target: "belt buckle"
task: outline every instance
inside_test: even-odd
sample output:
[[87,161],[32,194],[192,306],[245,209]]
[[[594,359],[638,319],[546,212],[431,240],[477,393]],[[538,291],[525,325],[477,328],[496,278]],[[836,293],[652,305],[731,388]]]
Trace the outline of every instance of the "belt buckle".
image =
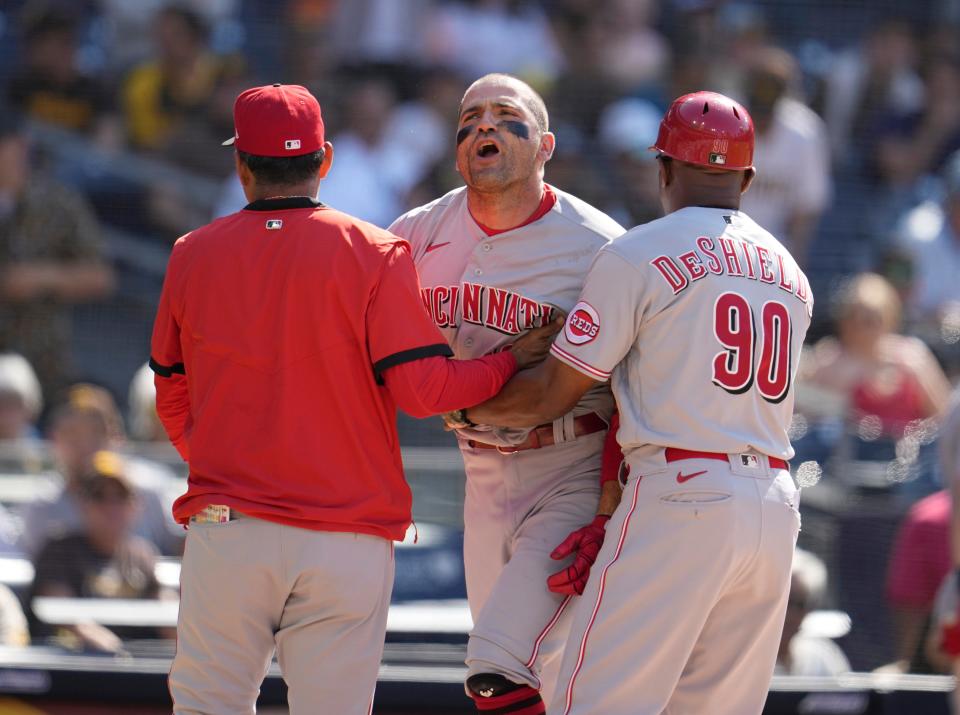
[[505,446],[497,445],[496,450],[500,453],[506,455],[519,453],[520,449],[514,446]]

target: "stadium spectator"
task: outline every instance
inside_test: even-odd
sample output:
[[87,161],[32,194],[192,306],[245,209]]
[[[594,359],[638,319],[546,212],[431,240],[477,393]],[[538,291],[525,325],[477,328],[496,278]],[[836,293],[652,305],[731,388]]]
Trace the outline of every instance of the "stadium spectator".
[[119,123],[113,112],[113,102],[101,81],[82,72],[78,66],[77,29],[77,18],[73,12],[63,7],[42,4],[27,5],[23,25],[24,42],[23,64],[14,74],[9,84],[7,92],[11,106],[30,118],[56,125],[93,138],[104,148],[118,148],[122,140]]
[[[188,8],[204,20],[207,26],[215,29],[220,26],[230,30],[230,25],[236,21],[241,0],[135,0],[94,0],[98,11],[97,26],[99,50],[104,54],[105,72],[111,77],[126,70],[149,57],[153,49],[151,34],[158,12],[168,5],[174,4]],[[275,6],[266,6],[275,13]]]
[[202,121],[207,112],[210,98],[221,84],[243,69],[234,59],[221,57],[212,53],[208,46],[209,28],[201,15],[185,6],[169,5],[160,10],[153,23],[156,56],[133,69],[123,85],[123,106],[128,137],[135,147],[146,150],[160,151],[178,125],[192,119]]
[[43,401],[40,385],[34,370],[23,356],[15,353],[1,353],[0,358],[0,442],[21,440],[37,436],[36,423],[42,409]]
[[[232,130],[232,105],[235,97],[250,81],[242,64],[238,59],[236,66],[222,76],[211,89],[203,106],[197,108],[196,112],[186,114],[173,124],[159,145],[159,152],[165,160],[198,175],[217,179],[221,179],[232,171],[232,162],[228,151],[224,151],[221,145],[224,136],[228,136]],[[172,223],[179,231],[182,227],[182,219]]]
[[805,632],[802,627],[805,618],[812,610],[822,605],[827,587],[827,570],[825,564],[816,555],[798,548],[794,555],[791,585],[784,626],[774,674],[806,676],[836,676],[850,671],[850,664],[843,652],[831,639]]
[[18,598],[7,586],[0,584],[0,646],[13,647],[21,647],[30,644],[30,636],[27,620]]
[[[27,360],[20,355],[13,353],[0,353],[0,469],[11,472],[35,473],[40,471],[44,462],[43,446],[38,437],[36,426],[43,404],[40,385],[35,373]],[[8,541],[2,534],[10,530],[2,528],[3,522],[12,523],[0,515],[0,542]]]
[[375,69],[378,75],[403,84],[414,66],[422,65],[424,58],[424,35],[434,8],[432,0],[407,0],[401,4],[394,0],[353,0],[336,3],[331,40],[335,46],[336,57],[342,65]]
[[604,61],[605,30],[593,5],[586,6],[573,0],[568,0],[553,14],[553,31],[567,61],[563,70],[550,87],[545,98],[547,105],[551,107],[551,125],[558,127],[570,125],[583,136],[595,136],[600,113],[603,108],[621,96],[614,80],[607,73]]
[[680,0],[676,2],[660,4],[663,12],[672,4],[674,13],[670,36],[673,47],[682,50],[674,53],[668,96],[676,96],[708,88],[738,98],[744,98],[748,75],[757,55],[766,50],[772,41],[765,12],[770,9],[758,3],[720,2],[713,0]]
[[951,505],[949,492],[944,489],[918,501],[908,512],[900,527],[892,551],[886,585],[887,602],[893,616],[896,648],[895,661],[885,668],[895,671],[920,673],[931,672],[935,669],[925,656],[924,645],[936,596],[945,576],[951,571],[950,539]]
[[458,104],[463,92],[463,80],[453,71],[443,68],[432,68],[425,72],[413,99],[399,105],[392,114],[386,134],[401,138],[406,151],[411,155],[418,174],[422,174],[419,182],[408,191],[404,202],[406,207],[419,206],[461,185],[462,180],[456,172],[453,144],[449,141],[449,137],[455,135],[457,128],[457,115],[449,110]]
[[610,156],[612,173],[607,202],[598,204],[603,210],[622,225],[633,226],[653,220],[662,216],[659,193],[658,166],[653,152],[648,149],[656,140],[662,113],[656,106],[645,100],[634,98],[625,98],[608,105],[600,116],[598,135],[601,145]]
[[909,115],[921,111],[924,100],[924,86],[916,70],[917,60],[916,42],[909,24],[897,19],[888,19],[872,28],[861,43],[840,53],[831,63],[825,76],[823,91],[823,115],[830,138],[832,154],[835,164],[840,166],[859,161],[872,145],[878,119],[890,115]]
[[428,62],[448,66],[467,77],[477,77],[493,72],[505,72],[519,76],[535,85],[551,81],[559,75],[563,60],[546,16],[538,4],[513,0],[454,0],[438,4],[430,15],[426,33],[426,52]]
[[17,118],[7,113],[0,113],[0,351],[15,351],[26,357],[37,373],[44,393],[48,398],[67,385],[71,372],[70,306],[78,302],[103,297],[113,289],[113,272],[103,258],[100,229],[89,207],[81,197],[65,187],[47,180],[31,171],[27,139]]
[[0,557],[19,558],[23,558],[25,555],[20,545],[20,536],[21,532],[19,520],[15,516],[7,507],[0,504]]
[[785,244],[802,268],[808,262],[810,246],[821,216],[831,197],[829,146],[823,123],[811,109],[790,95],[798,83],[799,77],[795,61],[788,53],[775,47],[757,53],[747,81],[748,106],[754,120],[757,133],[755,155],[756,178],[742,200],[742,210]]
[[641,90],[658,88],[669,67],[670,49],[664,37],[652,27],[659,4],[653,0],[609,0],[595,8],[606,39],[601,48],[601,61],[606,73],[620,92],[630,94]]
[[[138,505],[135,489],[124,472],[124,464],[119,456],[108,452],[98,452],[93,459],[92,470],[77,481],[77,493],[81,517],[80,529],[75,533],[50,540],[34,560],[35,575],[29,599],[40,597],[122,599],[157,599],[161,597],[161,588],[155,576],[156,550],[150,543],[132,534],[132,526],[137,516]],[[111,653],[123,653],[122,639],[159,636],[157,629],[141,627],[106,627],[92,621],[58,628],[61,634],[76,638],[82,648]],[[34,619],[34,636],[50,635],[51,627]]]
[[146,362],[135,374],[130,384],[128,395],[129,432],[132,439],[138,442],[159,442],[168,443],[168,438],[156,411],[156,391],[154,383],[154,374]]
[[894,244],[910,262],[912,273],[907,294],[907,311],[912,321],[939,326],[943,318],[960,309],[960,238],[960,151],[956,151],[948,160],[942,173],[944,196],[942,201],[929,200],[912,209],[903,219],[895,232]]
[[322,186],[323,200],[327,205],[382,227],[389,225],[403,210],[405,196],[423,177],[428,169],[418,158],[416,149],[407,150],[402,138],[388,132],[392,114],[396,108],[396,98],[390,86],[381,80],[362,80],[353,89],[344,103],[347,113],[343,123],[344,129],[332,139],[336,150],[335,158],[337,170],[324,179]]
[[[823,338],[807,352],[799,377],[802,387],[820,388],[844,403],[848,424],[856,426],[864,420],[879,421],[876,432],[898,440],[915,421],[938,418],[946,407],[950,388],[948,380],[928,347],[921,340],[899,334],[901,315],[900,300],[890,283],[879,275],[866,273],[853,277],[840,292],[834,304],[837,336]],[[807,399],[801,400],[799,389],[797,409],[804,412],[817,408]]]
[[[50,539],[70,535],[82,527],[82,478],[91,471],[93,459],[98,452],[122,447],[124,437],[123,426],[115,402],[106,390],[92,385],[76,385],[68,390],[66,398],[52,413],[50,431],[51,448],[64,485],[58,493],[41,496],[26,505],[22,513],[23,529],[20,545],[26,553],[34,557]],[[134,532],[151,543],[163,553],[178,554],[182,549],[183,531],[174,523],[170,509],[174,493],[180,486],[168,471],[153,463],[127,457],[125,466],[126,476],[136,487],[140,509]]]
[[882,179],[894,190],[909,191],[920,177],[940,170],[948,156],[960,148],[960,59],[956,54],[937,54],[928,61],[924,69],[925,103],[919,111],[900,113],[895,112],[880,120],[880,137],[877,147],[877,168]]

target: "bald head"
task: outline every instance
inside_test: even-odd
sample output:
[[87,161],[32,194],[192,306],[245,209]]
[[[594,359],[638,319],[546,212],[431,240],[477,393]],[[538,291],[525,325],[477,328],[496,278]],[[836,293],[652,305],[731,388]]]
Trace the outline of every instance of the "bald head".
[[547,110],[543,99],[535,90],[526,83],[514,76],[502,73],[491,73],[478,79],[469,86],[461,100],[459,111],[460,117],[467,106],[468,99],[479,91],[484,91],[496,87],[502,88],[515,95],[528,111],[542,134],[550,130]]

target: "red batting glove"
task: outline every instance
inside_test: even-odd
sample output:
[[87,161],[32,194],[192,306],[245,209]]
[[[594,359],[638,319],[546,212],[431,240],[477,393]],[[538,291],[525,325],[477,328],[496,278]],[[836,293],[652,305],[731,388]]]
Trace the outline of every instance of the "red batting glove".
[[587,582],[591,568],[604,542],[606,522],[610,519],[610,515],[597,515],[591,523],[572,532],[565,539],[551,554],[552,559],[561,560],[576,552],[576,557],[571,565],[549,576],[547,580],[548,587],[551,592],[568,595],[581,595]]

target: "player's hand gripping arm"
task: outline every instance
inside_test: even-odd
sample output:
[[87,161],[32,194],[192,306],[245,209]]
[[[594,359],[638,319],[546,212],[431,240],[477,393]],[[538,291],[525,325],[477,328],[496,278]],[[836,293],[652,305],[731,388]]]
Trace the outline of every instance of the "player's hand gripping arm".
[[477,404],[497,392],[516,370],[543,360],[551,345],[553,338],[563,325],[563,315],[547,325],[529,331],[514,343],[511,350],[472,360],[458,360],[435,356],[403,363],[384,370],[384,380],[398,406],[413,417],[425,417]]
[[616,438],[619,425],[618,413],[614,413],[604,445],[601,470],[601,493],[596,516],[591,523],[572,532],[551,554],[551,559],[560,560],[576,554],[572,564],[549,576],[547,582],[550,591],[560,594],[582,594],[588,580],[591,568],[604,542],[606,524],[620,503],[622,492],[619,476],[623,459],[623,455]]
[[613,252],[609,246],[599,252],[587,276],[580,299],[571,312],[563,332],[557,338],[549,357],[536,368],[518,373],[496,397],[467,411],[466,416],[471,422],[508,427],[531,427],[551,421],[570,411],[587,391],[599,382],[607,382],[617,364],[626,356],[636,339],[646,299],[640,292],[643,281],[632,264]]
[[466,416],[473,423],[494,425],[506,427],[531,427],[549,422],[569,412],[586,392],[598,382],[549,355],[541,364],[532,369],[523,371],[514,376],[501,392],[491,399],[468,410]]
[[386,254],[379,281],[372,292],[366,315],[367,340],[374,374],[388,389],[399,407],[413,416],[423,417],[479,403],[496,394],[517,369],[543,357],[562,325],[562,317],[525,335],[512,350],[467,361],[448,360],[452,352],[440,332],[424,309],[418,277],[406,242],[396,242]]

